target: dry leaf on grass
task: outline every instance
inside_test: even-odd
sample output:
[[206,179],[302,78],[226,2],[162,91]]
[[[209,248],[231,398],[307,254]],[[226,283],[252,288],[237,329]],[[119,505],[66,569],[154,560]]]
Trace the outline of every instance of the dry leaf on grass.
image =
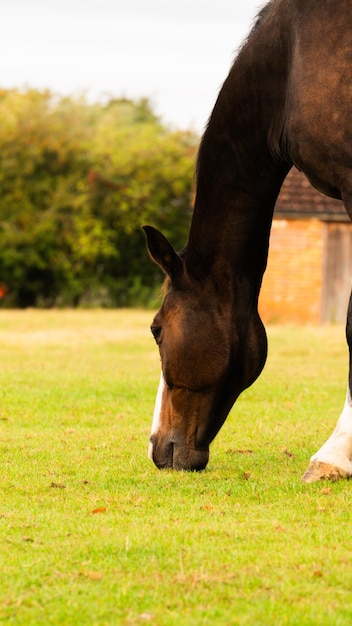
[[249,455],[253,454],[253,450],[249,449],[230,449],[225,452],[229,455],[233,455],[237,454],[242,455]]
[[291,452],[285,447],[284,449],[283,447],[282,453],[289,457],[290,458],[294,458],[292,459],[296,458],[296,455],[295,454]]
[[91,514],[95,514],[106,513],[107,510],[106,507],[102,506],[92,510],[91,513]]

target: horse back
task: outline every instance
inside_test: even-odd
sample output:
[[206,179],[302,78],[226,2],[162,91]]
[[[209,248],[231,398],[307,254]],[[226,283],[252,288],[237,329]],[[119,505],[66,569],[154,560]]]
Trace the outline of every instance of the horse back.
[[286,101],[286,132],[291,157],[294,164],[305,173],[315,187],[328,195],[346,200],[352,190],[352,6],[351,0],[296,0],[296,2],[281,2],[281,6],[290,5],[294,12],[292,23],[290,64],[288,75]]

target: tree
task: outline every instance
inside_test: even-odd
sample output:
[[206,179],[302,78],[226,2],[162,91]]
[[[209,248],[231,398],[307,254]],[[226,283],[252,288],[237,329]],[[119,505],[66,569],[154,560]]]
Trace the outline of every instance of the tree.
[[56,98],[49,92],[11,90],[0,92],[0,255],[0,284],[7,286],[3,304],[17,306],[40,306],[92,304],[121,305],[146,302],[160,278],[158,271],[148,264],[141,227],[142,223],[152,223],[163,230],[180,248],[185,244],[191,211],[190,203],[197,138],[190,132],[172,132],[163,126],[153,112],[148,101],[111,100],[105,104],[89,104],[84,99]]

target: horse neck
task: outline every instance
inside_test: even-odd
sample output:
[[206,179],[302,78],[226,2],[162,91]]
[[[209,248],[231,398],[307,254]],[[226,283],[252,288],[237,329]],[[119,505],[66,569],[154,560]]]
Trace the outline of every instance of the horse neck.
[[187,270],[197,278],[202,279],[209,275],[214,283],[233,284],[246,278],[254,293],[258,295],[267,259],[270,230],[275,202],[283,181],[291,166],[285,155],[285,109],[286,89],[289,55],[287,30],[290,26],[283,20],[278,20],[275,2],[273,8],[259,28],[254,31],[238,56],[221,90],[200,146],[198,157],[196,197],[186,254]]

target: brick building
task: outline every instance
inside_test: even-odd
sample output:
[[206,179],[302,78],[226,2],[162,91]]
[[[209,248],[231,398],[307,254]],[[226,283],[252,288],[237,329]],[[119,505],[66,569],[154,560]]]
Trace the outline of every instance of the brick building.
[[341,201],[335,200],[321,194],[312,187],[302,173],[293,168],[284,182],[276,204],[271,232],[268,265],[264,278],[259,303],[259,308],[263,321],[267,323],[312,323],[345,322],[348,301],[352,283],[352,225]]

